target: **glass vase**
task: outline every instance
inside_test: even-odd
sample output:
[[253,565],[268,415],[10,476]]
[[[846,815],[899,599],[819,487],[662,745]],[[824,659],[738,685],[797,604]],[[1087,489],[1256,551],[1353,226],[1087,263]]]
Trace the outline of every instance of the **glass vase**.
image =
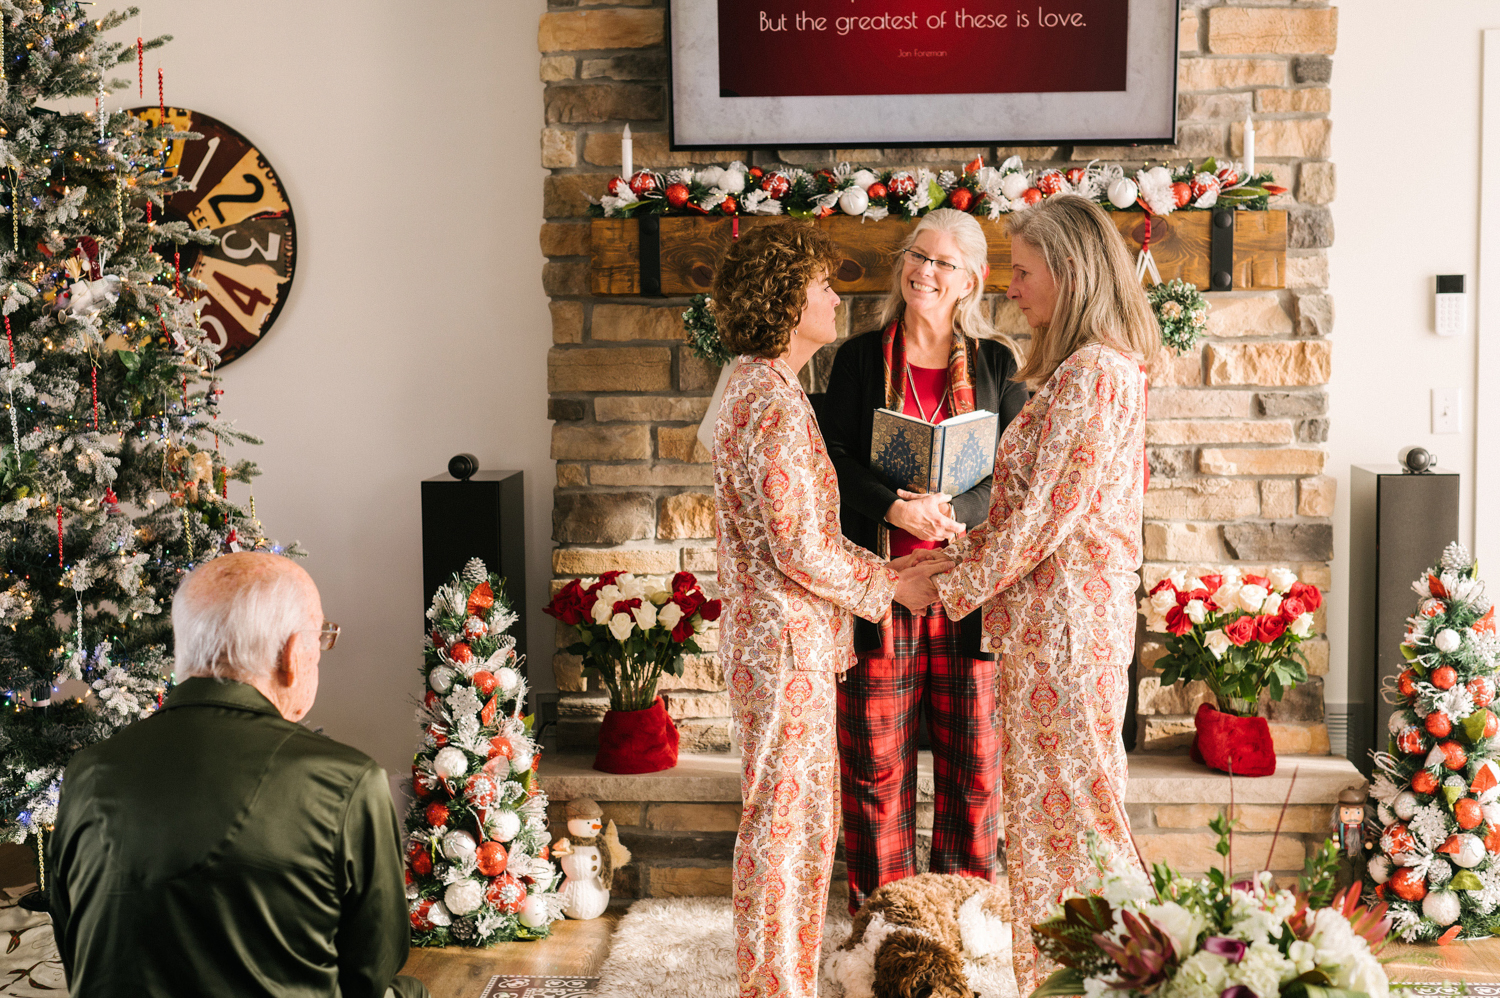
[[1258,715],[1259,708],[1258,699],[1249,699],[1221,694],[1216,694],[1217,708],[1221,712],[1241,717],[1253,717]]

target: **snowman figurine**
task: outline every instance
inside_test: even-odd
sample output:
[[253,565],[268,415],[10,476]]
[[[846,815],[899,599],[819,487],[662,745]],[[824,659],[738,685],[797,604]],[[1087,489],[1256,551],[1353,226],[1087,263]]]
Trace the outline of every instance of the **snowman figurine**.
[[581,799],[570,802],[566,811],[568,837],[561,838],[552,846],[552,855],[559,859],[565,876],[560,892],[563,903],[563,914],[572,919],[594,919],[608,907],[614,867],[630,862],[631,855],[619,840],[613,820],[603,832],[602,810],[594,800]]

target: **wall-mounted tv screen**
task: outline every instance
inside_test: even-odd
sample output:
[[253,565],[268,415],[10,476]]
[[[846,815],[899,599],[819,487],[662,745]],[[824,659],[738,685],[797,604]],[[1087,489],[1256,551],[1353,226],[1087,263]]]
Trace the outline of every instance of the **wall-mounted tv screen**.
[[678,148],[1027,144],[1069,142],[1104,144],[1174,142],[1178,13],[1176,0],[669,0],[672,144]]

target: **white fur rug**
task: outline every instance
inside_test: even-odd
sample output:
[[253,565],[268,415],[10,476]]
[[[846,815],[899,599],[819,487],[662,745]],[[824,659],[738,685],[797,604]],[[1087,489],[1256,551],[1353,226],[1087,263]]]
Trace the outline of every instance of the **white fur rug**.
[[[635,901],[617,927],[594,993],[605,998],[674,998],[681,995],[696,998],[738,998],[731,903],[729,898],[674,898]],[[844,896],[832,896],[824,930],[823,953],[824,958],[848,938],[851,925]],[[843,998],[844,990],[827,976],[826,965],[819,986],[819,998]],[[984,998],[1016,998],[1015,978],[1007,973],[1004,986],[997,995],[986,994]],[[1009,966],[1008,939],[1001,959]]]

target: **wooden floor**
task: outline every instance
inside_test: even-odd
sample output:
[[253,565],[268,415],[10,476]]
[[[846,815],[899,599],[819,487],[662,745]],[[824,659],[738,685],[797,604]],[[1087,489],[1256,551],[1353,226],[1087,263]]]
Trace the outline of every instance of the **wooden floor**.
[[1426,983],[1500,984],[1500,937],[1471,942],[1459,942],[1444,946],[1432,944],[1410,945],[1392,943],[1380,954],[1392,985]]
[[499,975],[550,976],[596,976],[607,954],[611,936],[622,913],[608,911],[601,918],[585,921],[565,920],[554,924],[552,937],[541,941],[502,943],[483,949],[453,947],[438,949],[413,949],[402,972],[424,982],[435,998],[477,998],[491,977]]

